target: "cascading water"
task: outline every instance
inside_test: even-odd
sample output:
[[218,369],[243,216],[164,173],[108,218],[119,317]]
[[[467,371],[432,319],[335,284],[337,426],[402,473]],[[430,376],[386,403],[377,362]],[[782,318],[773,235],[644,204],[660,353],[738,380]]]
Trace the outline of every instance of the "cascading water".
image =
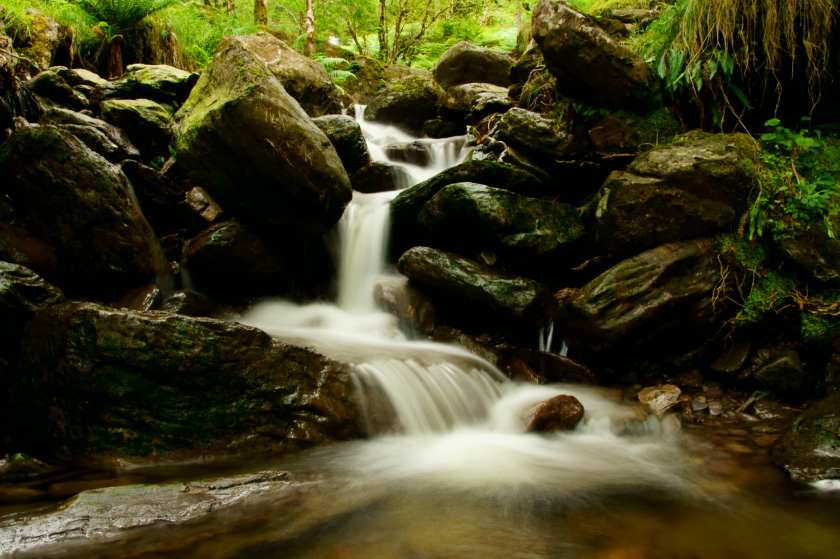
[[[604,399],[597,390],[565,385],[537,386],[512,383],[493,366],[458,347],[406,339],[393,317],[377,309],[374,299],[375,284],[385,273],[389,204],[398,192],[374,194],[355,193],[338,226],[338,304],[321,303],[303,306],[281,301],[267,302],[253,308],[242,320],[288,342],[313,347],[335,358],[355,363],[360,399],[366,409],[371,433],[384,431],[386,435],[336,451],[323,461],[343,474],[350,473],[387,482],[413,483],[425,486],[478,487],[562,496],[644,486],[685,487],[685,462],[658,419],[637,420],[626,406]],[[422,142],[430,154],[428,167],[392,162],[404,166],[416,183],[464,160],[469,151],[467,137],[439,140],[418,140],[397,129],[364,120],[364,106],[355,111],[374,160],[389,161],[383,148],[395,142]],[[527,417],[538,404],[560,394],[574,395],[585,405],[585,417],[574,433],[561,435],[524,434]],[[541,334],[541,344],[550,349],[551,332]],[[382,421],[382,409],[391,423],[383,428],[373,425]]]

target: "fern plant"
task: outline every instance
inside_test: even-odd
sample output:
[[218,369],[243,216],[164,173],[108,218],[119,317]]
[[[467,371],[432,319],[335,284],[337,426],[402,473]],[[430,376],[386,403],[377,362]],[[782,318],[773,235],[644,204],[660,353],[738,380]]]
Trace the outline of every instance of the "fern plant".
[[328,57],[322,54],[312,55],[312,59],[322,65],[333,82],[337,87],[343,91],[342,85],[349,79],[357,79],[353,72],[340,68],[343,66],[349,66],[349,62],[343,58],[333,57]]

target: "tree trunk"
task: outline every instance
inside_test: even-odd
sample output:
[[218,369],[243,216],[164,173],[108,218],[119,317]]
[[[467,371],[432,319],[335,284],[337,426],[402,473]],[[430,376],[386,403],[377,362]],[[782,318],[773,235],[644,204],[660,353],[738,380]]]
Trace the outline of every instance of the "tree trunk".
[[117,36],[110,41],[103,49],[102,64],[103,76],[107,79],[118,77],[123,75],[123,67],[121,43],[123,42],[122,36]]
[[255,0],[254,5],[254,21],[255,25],[268,26],[268,19],[267,0]]
[[304,19],[306,38],[305,55],[310,56],[315,55],[315,25],[314,0],[306,0],[306,15]]
[[204,4],[209,7],[215,8],[216,7],[213,1],[211,0],[204,0]]
[[378,58],[382,60],[386,60],[389,52],[386,28],[386,0],[379,0],[379,18],[378,37],[379,45]]
[[235,10],[235,0],[225,0],[225,4],[227,13],[229,14],[233,14]]

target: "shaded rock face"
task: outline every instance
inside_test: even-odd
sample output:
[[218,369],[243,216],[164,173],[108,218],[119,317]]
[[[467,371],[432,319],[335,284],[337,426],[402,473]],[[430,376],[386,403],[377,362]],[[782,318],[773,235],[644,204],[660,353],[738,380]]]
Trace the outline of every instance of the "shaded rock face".
[[506,88],[487,83],[467,83],[449,88],[441,101],[440,113],[443,118],[457,122],[461,121],[472,112],[474,102],[482,95],[488,95],[484,99],[485,104],[489,103],[491,98],[500,104],[508,103]]
[[87,147],[114,163],[130,158],[140,159],[140,152],[131,142],[127,135],[123,130],[100,119],[95,118],[70,110],[59,108],[50,108],[40,119],[40,124],[51,124],[65,129],[82,141]]
[[199,78],[199,74],[187,72],[167,65],[132,64],[127,67],[125,73],[117,79],[103,84],[96,84],[100,87],[97,96],[107,99],[147,99],[160,103],[179,105],[186,100]]
[[48,283],[38,275],[24,266],[0,261],[0,311],[6,322],[12,313],[27,312],[33,312],[39,309],[63,302],[65,298],[60,289]]
[[432,156],[432,152],[428,143],[419,141],[411,142],[395,142],[384,146],[383,150],[390,161],[394,161],[407,163],[423,167],[429,166]]
[[607,249],[618,252],[632,252],[717,231],[733,223],[745,210],[749,193],[758,176],[758,153],[753,141],[744,134],[710,135],[698,131],[679,136],[672,144],[646,152],[634,160],[626,172],[614,172],[607,180],[601,190],[596,214],[599,240]]
[[422,134],[425,137],[439,139],[463,135],[466,130],[466,125],[444,120],[439,118],[426,121],[423,125]]
[[[824,222],[813,223],[805,225],[795,222],[790,234],[774,236],[774,242],[782,254],[800,266],[808,274],[815,279],[820,281],[837,283],[840,278],[840,241],[829,235],[828,228]],[[834,215],[832,219],[832,227],[834,231],[840,230],[840,216]]]
[[643,59],[611,38],[594,20],[564,1],[540,0],[532,14],[532,29],[533,37],[543,54],[546,66],[557,80],[559,88],[567,95],[595,106],[644,112],[656,108],[660,98],[656,75]]
[[417,136],[422,132],[423,124],[427,121],[433,119],[437,116],[437,108],[440,99],[443,95],[443,91],[434,80],[417,77],[409,77],[401,80],[386,93],[378,96],[370,102],[365,111],[365,118],[370,121],[396,125]]
[[172,134],[171,129],[172,119],[170,113],[161,105],[151,100],[145,99],[116,99],[102,102],[100,108],[103,120],[125,131],[147,161],[151,160],[157,157],[169,157],[168,146]]
[[63,37],[60,24],[55,20],[42,14],[33,8],[28,8],[23,12],[32,19],[32,23],[27,27],[27,31],[21,34],[25,39],[18,45],[18,49],[22,55],[37,64],[37,68],[33,68],[31,63],[23,60],[18,63],[18,74],[22,73],[26,76],[33,75],[50,67],[53,56],[60,44]]
[[28,266],[64,290],[73,293],[105,298],[117,298],[130,288],[169,273],[168,263],[151,227],[131,200],[125,177],[117,168],[89,149],[71,134],[53,126],[42,126],[17,132],[0,148],[0,173],[12,179],[3,183],[4,200],[0,204],[0,259]]
[[354,173],[350,178],[353,190],[365,193],[372,193],[398,190],[404,188],[411,183],[411,176],[403,166],[381,161],[372,161]]
[[[109,82],[101,77],[97,74],[83,68],[70,68],[59,66],[51,68],[71,87],[84,86],[92,87],[94,88],[107,85]],[[152,98],[147,95],[139,95],[136,97],[145,98]],[[196,81],[198,76],[196,75]]]
[[559,395],[538,405],[532,412],[526,431],[531,432],[549,432],[573,430],[584,416],[584,407],[576,397],[565,395]]
[[773,448],[772,455],[776,464],[788,470],[795,481],[810,482],[826,479],[840,479],[840,392],[836,392],[813,406],[794,421]]
[[466,162],[450,168],[427,180],[401,192],[391,203],[392,244],[396,251],[402,251],[421,242],[425,236],[417,221],[419,213],[428,201],[443,188],[451,184],[462,182],[470,182],[503,189],[526,195],[536,195],[545,190],[542,181],[534,175],[522,169],[484,160]]
[[775,356],[763,363],[752,372],[752,376],[764,390],[768,390],[780,397],[794,399],[809,395],[813,395],[817,387],[817,379],[803,363],[796,351],[790,350]]
[[193,183],[201,185],[228,211],[258,235],[275,237],[278,231],[292,230],[315,236],[323,235],[337,221],[352,196],[349,179],[335,150],[326,136],[309,118],[297,102],[286,93],[283,87],[256,55],[232,39],[222,43],[216,56],[206,68],[188,100],[176,115],[178,126],[172,142],[180,166]]
[[410,333],[418,333],[426,335],[430,335],[434,332],[436,323],[436,315],[431,299],[415,287],[409,284],[405,278],[383,278],[375,285],[374,298],[380,308],[396,316],[402,329]]
[[556,264],[557,260],[571,254],[586,234],[586,229],[574,208],[567,204],[526,197],[512,192],[473,183],[455,183],[443,188],[424,205],[417,219],[439,246],[462,253],[475,254],[489,249],[498,255],[500,264],[525,265],[530,268],[546,263]]
[[159,237],[185,231],[196,231],[205,225],[204,223],[185,202],[189,185],[171,179],[156,169],[144,165],[134,160],[126,160],[121,163],[120,167],[130,182],[138,202],[145,216]]
[[412,281],[437,289],[447,294],[461,298],[483,309],[539,326],[549,323],[555,309],[553,296],[547,287],[533,280],[505,273],[459,256],[427,247],[414,247],[401,256],[397,264],[398,270]]
[[557,119],[520,108],[513,108],[502,117],[499,123],[499,137],[508,142],[527,157],[536,158],[539,162],[552,163],[559,159],[564,159],[568,157],[568,152],[574,137],[567,131],[562,128]]
[[341,94],[321,64],[296,52],[284,42],[267,33],[259,33],[255,35],[246,35],[223,38],[218,49],[222,50],[233,47],[247,51],[252,56],[266,65],[268,69],[283,86],[287,93],[298,102],[305,112],[311,117],[317,117],[329,114],[341,114]]
[[553,382],[584,384],[597,384],[598,380],[594,372],[585,365],[563,356],[539,350],[526,348],[521,348],[516,351],[516,358],[524,364],[535,373]]
[[509,73],[514,60],[505,54],[473,45],[465,40],[451,47],[440,57],[433,70],[434,80],[445,89],[462,84],[483,82],[506,88],[510,85]]
[[352,117],[341,115],[329,115],[313,119],[314,123],[323,131],[330,141],[338,154],[347,173],[352,175],[371,161],[364,136],[358,123]]
[[704,240],[662,245],[624,261],[594,279],[563,301],[556,323],[570,348],[595,353],[609,349],[613,351],[625,349],[641,352],[645,344],[655,342],[658,353],[677,352],[687,344],[702,339],[712,329],[717,328],[727,309],[724,301],[714,301],[713,293],[720,280],[719,265],[710,246]]
[[612,114],[605,118],[589,130],[588,134],[598,154],[604,157],[622,157],[634,156],[655,146],[669,142],[678,134],[682,132],[681,125],[670,111],[661,109],[640,117],[625,111],[620,111]]
[[25,83],[25,87],[37,96],[44,103],[55,105],[76,111],[80,111],[89,108],[90,104],[86,97],[76,91],[61,78],[57,73],[50,71],[44,71]]
[[485,343],[483,343],[476,338],[454,328],[446,326],[435,326],[432,338],[436,341],[451,344],[457,344],[473,354],[487,361],[501,370],[505,365],[503,357],[499,351]]
[[231,322],[152,312],[117,311],[90,303],[67,303],[36,312],[22,343],[21,374],[10,383],[22,408],[19,445],[80,463],[101,464],[119,461],[139,463],[163,459],[176,460],[250,452],[291,450],[322,442],[352,438],[360,435],[348,367],[308,350],[278,342],[261,331]]

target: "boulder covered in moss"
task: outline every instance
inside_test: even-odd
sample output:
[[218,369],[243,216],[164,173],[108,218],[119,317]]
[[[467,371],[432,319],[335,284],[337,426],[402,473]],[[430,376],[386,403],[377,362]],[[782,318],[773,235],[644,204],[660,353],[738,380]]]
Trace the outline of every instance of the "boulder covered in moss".
[[148,99],[156,102],[178,106],[186,100],[199,78],[199,74],[189,72],[167,65],[130,64],[126,69],[125,73],[118,79],[98,85],[99,89],[98,96],[107,99]]
[[27,59],[19,60],[17,70],[18,74],[27,77],[34,75],[49,68],[55,53],[64,37],[64,31],[60,23],[33,8],[28,8],[23,11],[24,18],[12,25],[10,35],[16,37],[16,50]]
[[815,404],[796,419],[788,428],[773,448],[772,455],[776,464],[788,470],[795,481],[812,482],[824,479],[840,479],[840,392],[836,392]]
[[[460,122],[472,112],[474,103],[480,94],[488,95],[499,103],[508,103],[507,96],[508,92],[506,88],[487,83],[468,83],[452,87],[447,91],[441,101],[440,113],[443,118],[456,122]],[[489,98],[485,97],[485,103],[489,103]]]
[[17,440],[20,448],[82,464],[105,465],[174,461],[257,452],[282,452],[360,436],[358,414],[352,391],[349,367],[307,349],[287,345],[254,328],[227,321],[189,317],[162,312],[120,311],[89,303],[66,303],[36,312],[22,342],[21,372],[10,381],[19,412]]
[[433,70],[434,79],[442,88],[447,89],[461,84],[476,83],[488,83],[505,88],[510,85],[510,70],[514,62],[507,54],[476,46],[466,41],[461,41],[451,47],[441,55]]
[[636,158],[625,172],[614,172],[607,180],[601,190],[596,213],[599,240],[609,250],[621,253],[637,252],[663,243],[680,241],[718,231],[735,223],[746,209],[749,195],[758,178],[759,152],[753,140],[745,134],[710,134],[694,131],[678,137],[670,144],[653,149]]
[[625,109],[643,113],[656,108],[660,102],[659,81],[653,69],[638,55],[612,38],[595,20],[565,1],[540,0],[534,9],[532,17],[532,29],[533,37],[543,54],[546,67],[557,80],[558,86],[566,95],[592,106],[616,109]]
[[117,298],[130,288],[153,281],[156,277],[170,273],[168,263],[154,232],[133,201],[125,176],[116,167],[88,148],[72,134],[54,126],[46,125],[15,132],[0,150],[0,172],[6,179],[0,188],[0,259],[29,267],[68,293],[89,295],[99,298]]
[[645,151],[660,145],[669,143],[674,137],[682,132],[682,127],[672,112],[666,109],[659,109],[642,116],[625,111],[620,111],[613,113],[602,120],[590,129],[588,134],[598,154],[603,158],[620,160],[634,157]]
[[157,157],[169,157],[168,147],[172,134],[171,129],[172,117],[165,107],[154,101],[147,99],[114,99],[102,102],[100,108],[103,120],[125,131],[131,140],[133,145],[137,146],[146,161],[150,161]]
[[414,247],[402,255],[397,264],[398,270],[412,281],[435,290],[450,298],[459,300],[462,307],[471,306],[534,326],[544,326],[552,320],[556,305],[551,291],[545,285],[530,279],[513,275],[456,255],[428,247]]
[[83,95],[75,90],[60,77],[57,73],[50,71],[44,71],[39,74],[25,83],[25,87],[37,96],[41,103],[54,106],[70,109],[74,111],[80,111],[89,108],[90,104],[87,98]]
[[132,143],[125,131],[100,119],[70,110],[55,107],[47,110],[40,120],[40,124],[50,124],[66,130],[78,138],[89,148],[113,163],[117,163],[125,159],[140,159],[140,152]]
[[349,179],[338,155],[325,134],[317,127],[264,63],[260,54],[252,52],[246,38],[224,40],[216,56],[204,71],[188,100],[176,115],[177,126],[172,144],[180,168],[193,183],[203,186],[219,204],[257,235],[275,237],[278,231],[295,231],[318,237],[334,226],[352,195]]
[[549,166],[558,160],[568,159],[573,140],[573,136],[559,119],[520,108],[514,108],[504,114],[499,122],[499,138],[505,141],[519,153],[526,157]]
[[436,117],[439,103],[444,93],[434,80],[426,78],[412,76],[400,80],[389,91],[378,96],[370,102],[365,111],[365,118],[369,121],[395,125],[415,135],[420,135],[425,122]]

